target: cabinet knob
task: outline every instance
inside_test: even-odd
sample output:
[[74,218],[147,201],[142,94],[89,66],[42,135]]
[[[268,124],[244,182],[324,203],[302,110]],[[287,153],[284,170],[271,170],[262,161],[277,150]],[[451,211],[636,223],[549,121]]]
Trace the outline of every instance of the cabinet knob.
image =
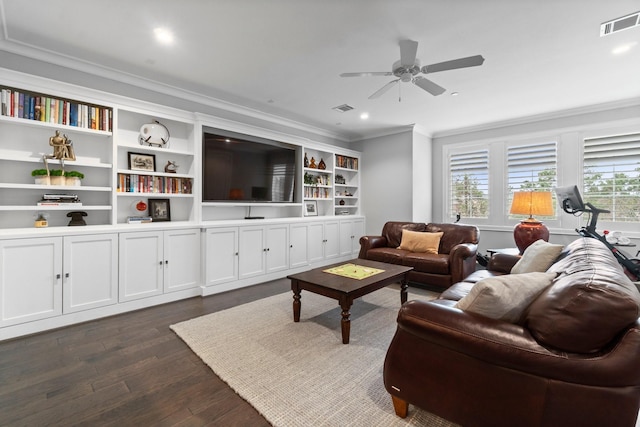
[[162,265],[163,263],[163,262],[161,259],[159,262],[159,265]]
[[165,264],[168,265],[168,260],[165,260]]
[[235,252],[235,256],[238,256],[240,254],[237,252]]
[[293,245],[290,245],[290,248],[293,248]]
[[56,278],[58,281],[61,277],[61,274],[56,274]]
[[69,273],[65,273],[65,278],[69,278],[70,274]]
[[270,251],[270,248],[265,249],[268,251],[266,252]]

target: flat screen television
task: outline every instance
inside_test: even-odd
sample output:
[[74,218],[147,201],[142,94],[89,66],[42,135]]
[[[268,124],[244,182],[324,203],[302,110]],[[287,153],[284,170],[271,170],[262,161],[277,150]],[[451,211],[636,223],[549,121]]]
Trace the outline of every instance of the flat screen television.
[[262,203],[294,203],[297,175],[297,160],[299,147],[280,142],[223,130],[205,128],[203,135],[203,202],[239,202]]

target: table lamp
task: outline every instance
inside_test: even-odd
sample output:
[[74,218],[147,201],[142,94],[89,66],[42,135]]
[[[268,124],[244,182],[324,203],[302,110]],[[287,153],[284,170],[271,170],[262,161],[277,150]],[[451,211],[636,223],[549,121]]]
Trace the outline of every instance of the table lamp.
[[547,216],[553,215],[553,201],[551,192],[545,191],[522,191],[513,193],[513,197],[510,214],[521,215],[529,215],[529,218],[521,221],[514,227],[514,239],[521,255],[526,248],[534,242],[540,239],[548,242],[549,236],[549,230],[542,222],[535,219],[532,215]]

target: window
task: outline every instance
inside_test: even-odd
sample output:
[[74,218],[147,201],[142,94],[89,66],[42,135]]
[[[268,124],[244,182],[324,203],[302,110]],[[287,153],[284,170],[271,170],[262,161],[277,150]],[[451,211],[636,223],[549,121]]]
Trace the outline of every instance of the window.
[[600,215],[599,220],[618,222],[640,222],[640,134],[628,134],[626,135],[584,139],[584,168],[583,197],[585,202],[589,202],[597,208],[609,210],[612,212]]
[[450,195],[449,214],[452,217],[459,213],[463,218],[488,218],[489,212],[489,153],[487,149],[453,154],[449,155],[450,186],[449,197]]
[[[556,181],[557,145],[555,141],[549,142],[507,146],[507,192],[505,195],[507,214],[510,208],[513,197],[513,192],[518,191],[552,191],[556,186]],[[555,214],[553,217],[542,217],[543,219],[554,218]]]

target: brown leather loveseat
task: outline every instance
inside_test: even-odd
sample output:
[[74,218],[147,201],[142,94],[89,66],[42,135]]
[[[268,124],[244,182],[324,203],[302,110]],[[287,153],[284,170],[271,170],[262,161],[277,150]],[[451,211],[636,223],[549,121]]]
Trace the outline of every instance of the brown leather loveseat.
[[[462,280],[475,270],[477,247],[479,239],[479,229],[474,225],[405,222],[391,221],[384,224],[381,236],[364,236],[360,238],[360,247],[359,258],[413,267],[407,278],[409,282],[435,286],[445,289],[453,284]],[[414,252],[399,248],[403,238],[403,230],[426,233],[442,233],[436,253]]]
[[[508,274],[515,260],[507,255],[496,255],[491,259],[487,270],[474,273],[466,281],[454,285],[432,301],[409,301],[400,308],[397,330],[388,350],[384,367],[384,386],[392,396],[397,415],[406,416],[409,403],[453,422],[466,426],[581,426],[635,426],[640,402],[640,293],[633,282],[629,280],[612,254],[601,242],[590,238],[581,238],[566,246],[556,261],[543,273]],[[463,297],[475,294],[472,304],[481,299],[474,287],[489,283],[511,285],[515,279],[521,283],[509,289],[518,293],[527,288],[534,277],[549,280],[513,320],[489,317],[460,307]],[[483,301],[493,303],[495,294]]]

